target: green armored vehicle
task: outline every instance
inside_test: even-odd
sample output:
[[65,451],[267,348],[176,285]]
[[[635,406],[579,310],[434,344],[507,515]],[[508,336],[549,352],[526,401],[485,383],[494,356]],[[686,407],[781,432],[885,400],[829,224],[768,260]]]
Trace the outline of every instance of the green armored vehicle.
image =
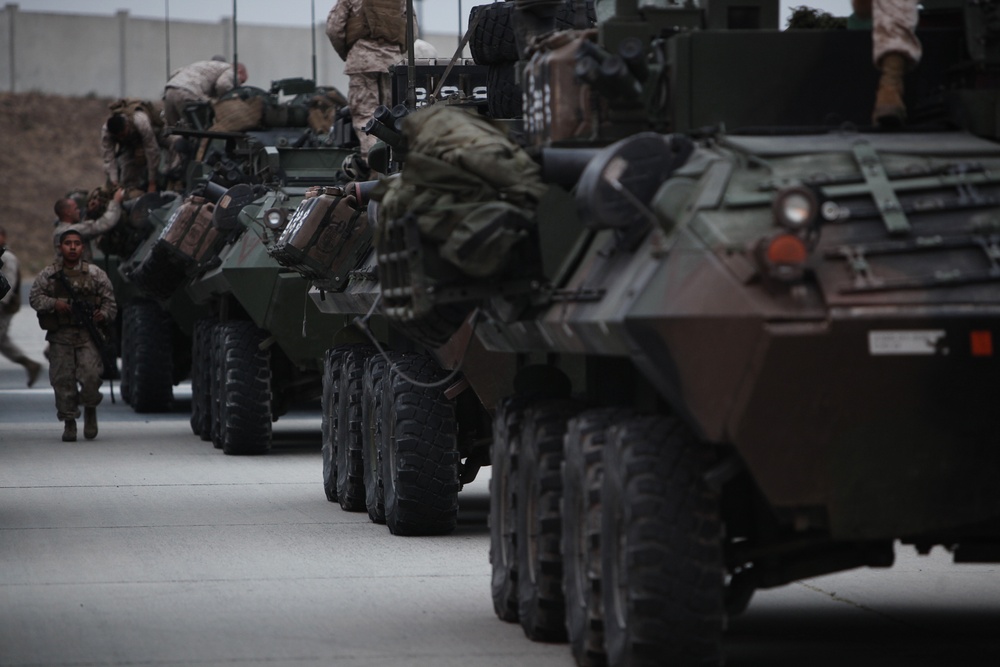
[[[519,1],[500,4],[514,25],[524,103],[519,142],[539,173],[539,191],[497,189],[492,199],[453,180],[425,178],[430,169],[468,171],[432,136],[443,127],[470,127],[470,141],[491,146],[506,130],[443,107],[416,112],[402,126],[409,150],[399,178],[381,195],[376,236],[382,312],[389,321],[433,347],[463,326],[488,350],[511,355],[515,389],[495,410],[492,444],[491,525],[492,596],[496,613],[537,640],[569,639],[579,665],[715,664],[721,661],[724,619],[745,609],[754,590],[858,566],[890,567],[897,539],[923,553],[941,544],[960,562],[1000,562],[1000,463],[996,339],[1000,331],[1000,54],[995,3],[923,2],[923,61],[906,79],[909,124],[900,132],[877,131],[869,122],[876,82],[868,32],[848,30],[777,31],[777,2],[712,3],[702,7],[649,0],[616,0],[598,3],[599,30],[539,38],[559,2]],[[470,260],[503,251],[484,272]]]

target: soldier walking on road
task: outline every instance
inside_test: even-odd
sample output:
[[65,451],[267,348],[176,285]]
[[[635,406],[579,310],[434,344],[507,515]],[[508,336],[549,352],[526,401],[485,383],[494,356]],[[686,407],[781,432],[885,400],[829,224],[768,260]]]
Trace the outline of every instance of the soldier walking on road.
[[[172,128],[184,117],[184,109],[187,104],[202,101],[215,100],[236,87],[232,65],[226,62],[213,59],[208,61],[200,61],[174,71],[166,84],[163,96],[165,123]],[[240,86],[247,81],[248,73],[244,63],[237,63],[237,74]]]
[[[17,257],[8,250],[0,257],[0,270],[11,286],[11,291],[0,299],[0,354],[15,363],[25,367],[27,374],[27,386],[31,387],[35,382],[41,369],[41,364],[30,359],[25,354],[9,337],[9,326],[14,315],[20,308],[20,286],[21,278],[19,265]],[[6,230],[0,226],[0,249],[6,245]]]
[[348,103],[352,117],[352,123],[360,142],[362,158],[366,160],[369,150],[376,141],[376,137],[370,136],[363,131],[378,105],[391,103],[391,84],[388,67],[400,61],[406,49],[406,0],[339,0],[328,15],[326,32],[334,49],[345,62],[344,73],[349,76]]
[[98,433],[96,408],[103,398],[100,390],[103,367],[99,349],[83,319],[90,316],[92,325],[112,322],[117,312],[112,286],[106,273],[97,266],[83,260],[83,239],[79,232],[71,229],[63,233],[60,239],[61,258],[43,269],[36,278],[30,293],[29,303],[39,314],[40,325],[47,331],[46,339],[50,344],[50,380],[54,390],[58,419],[64,422],[63,441],[72,442],[77,440],[76,420],[80,415],[80,405],[84,407],[84,437],[92,440]]
[[60,239],[63,233],[69,230],[78,231],[84,243],[84,250],[83,259],[89,262],[92,258],[91,240],[111,230],[119,220],[122,210],[121,206],[125,192],[118,188],[103,214],[95,220],[86,220],[81,222],[81,213],[79,205],[75,199],[67,197],[57,201],[54,208],[57,219],[53,232],[53,246],[57,260],[61,256],[60,245]]

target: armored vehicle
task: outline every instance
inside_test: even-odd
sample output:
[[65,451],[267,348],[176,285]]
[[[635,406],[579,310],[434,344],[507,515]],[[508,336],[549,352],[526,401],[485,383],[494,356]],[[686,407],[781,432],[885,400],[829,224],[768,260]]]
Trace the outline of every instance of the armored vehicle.
[[[330,319],[308,306],[304,280],[277,264],[263,250],[264,223],[250,215],[239,218],[243,207],[258,214],[263,204],[299,195],[313,184],[329,182],[352,150],[325,145],[328,139],[310,113],[339,96],[334,90],[317,89],[311,80],[288,79],[274,82],[269,91],[243,87],[215,105],[215,117],[204,108],[188,108],[188,123],[174,132],[191,146],[192,158],[185,171],[185,192],[149,209],[143,222],[151,230],[140,247],[124,262],[120,273],[143,298],[133,304],[142,317],[127,317],[123,335],[123,391],[136,407],[140,386],[158,388],[160,410],[170,402],[170,367],[182,379],[191,368],[193,394],[192,429],[230,453],[266,452],[270,445],[270,424],[293,403],[319,394],[320,374],[313,369],[326,344],[317,351],[309,340],[327,340],[332,334],[323,326]],[[164,363],[167,376],[130,371],[140,344],[157,346],[152,358],[162,360],[171,348],[171,339],[179,341],[187,365]],[[210,379],[229,363],[237,365],[237,381],[229,382],[228,401],[212,394]],[[329,130],[331,113],[319,123]],[[214,335],[218,354],[210,357]],[[132,333],[143,321],[151,324]],[[219,393],[227,387],[216,382]],[[294,96],[279,102],[279,95]]]
[[715,664],[721,661],[724,619],[745,609],[754,590],[850,568],[891,566],[897,540],[923,553],[940,544],[960,563],[1000,561],[1000,491],[993,478],[1000,462],[996,338],[1000,331],[1000,127],[1000,53],[995,2],[926,1],[921,13],[922,62],[905,80],[910,121],[901,132],[878,131],[869,121],[876,84],[868,32],[851,30],[778,31],[776,2],[677,4],[652,0],[618,0],[598,4],[598,31],[566,31],[541,39],[559,2],[520,0],[500,4],[511,20],[524,103],[518,142],[537,168],[539,191],[497,188],[491,197],[458,181],[470,163],[456,163],[434,138],[441,127],[467,127],[472,145],[491,145],[506,132],[445,107],[418,111],[402,124],[408,151],[399,176],[380,197],[376,236],[381,311],[390,322],[433,347],[464,326],[488,350],[510,354],[515,390],[495,407],[492,437],[491,528],[492,596],[496,614],[539,640],[569,639],[579,665]]

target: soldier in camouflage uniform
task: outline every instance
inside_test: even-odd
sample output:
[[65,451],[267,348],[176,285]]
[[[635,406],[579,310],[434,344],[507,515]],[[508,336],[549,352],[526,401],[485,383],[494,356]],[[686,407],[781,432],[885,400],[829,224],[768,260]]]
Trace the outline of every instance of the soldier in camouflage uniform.
[[130,114],[116,113],[110,116],[102,127],[101,140],[103,166],[109,187],[113,189],[124,188],[128,200],[147,192],[156,192],[160,158],[160,147],[158,134],[149,116],[143,110],[135,110]]
[[[118,189],[108,204],[106,209],[98,218],[81,221],[81,213],[78,202],[74,199],[69,197],[58,200],[54,206],[54,210],[57,217],[53,232],[53,246],[57,260],[61,256],[60,245],[60,239],[63,233],[71,229],[79,232],[84,242],[84,250],[83,259],[89,262],[92,258],[91,240],[111,230],[118,222],[121,216],[124,193],[123,189]],[[88,214],[91,209],[91,202],[101,203],[96,197],[91,197],[88,201]]]
[[[174,71],[166,84],[163,96],[165,121],[168,126],[175,126],[184,116],[184,109],[187,104],[202,101],[215,100],[236,87],[231,64],[213,59],[209,61],[200,61]],[[246,82],[248,75],[245,65],[237,62],[237,74],[240,85]]]
[[41,271],[33,283],[29,299],[30,304],[39,314],[40,324],[48,331],[46,338],[49,343],[50,380],[54,390],[58,418],[64,422],[63,441],[71,442],[77,439],[76,419],[80,416],[80,405],[84,407],[84,437],[92,440],[98,433],[96,407],[103,398],[100,390],[103,367],[99,350],[86,328],[75,319],[72,312],[70,291],[57,276],[60,272],[64,274],[76,298],[93,307],[93,321],[99,325],[113,320],[117,312],[112,286],[105,272],[98,267],[83,260],[83,240],[78,230],[65,231],[60,240],[61,258]]
[[348,103],[352,117],[352,123],[360,142],[362,157],[366,159],[369,150],[377,139],[362,130],[372,118],[375,108],[380,104],[390,104],[391,85],[387,67],[401,61],[406,47],[406,0],[339,0],[328,15],[326,33],[339,56],[345,61],[344,73],[349,76]]
[[[0,258],[0,273],[11,287],[11,291],[4,295],[0,289],[0,354],[12,361],[23,366],[27,372],[27,386],[31,387],[35,382],[41,369],[41,364],[27,357],[21,348],[12,341],[8,333],[11,321],[14,315],[20,308],[20,294],[21,274],[17,257],[7,249]],[[0,226],[0,250],[5,247],[7,238],[5,229]]]

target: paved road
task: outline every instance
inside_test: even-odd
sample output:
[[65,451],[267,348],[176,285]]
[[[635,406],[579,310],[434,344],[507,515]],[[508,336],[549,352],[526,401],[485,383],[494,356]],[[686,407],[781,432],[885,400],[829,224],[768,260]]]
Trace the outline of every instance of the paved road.
[[[23,370],[0,358],[0,665],[271,665],[571,666],[568,648],[529,642],[517,627],[495,619],[489,597],[486,471],[462,496],[460,527],[445,538],[394,538],[363,515],[346,513],[326,501],[321,490],[318,418],[306,410],[277,422],[275,451],[262,457],[227,457],[192,435],[187,422],[189,390],[181,386],[175,413],[138,416],[120,402],[101,405],[99,438],[94,442],[62,443],[48,385],[25,390]],[[924,559],[902,548],[896,566],[888,571],[864,570],[812,580],[757,594],[747,614],[732,621],[725,647],[729,666],[879,665],[1000,665],[1000,567],[951,565],[941,549]],[[44,344],[28,312],[15,318],[14,335],[38,359]]]

